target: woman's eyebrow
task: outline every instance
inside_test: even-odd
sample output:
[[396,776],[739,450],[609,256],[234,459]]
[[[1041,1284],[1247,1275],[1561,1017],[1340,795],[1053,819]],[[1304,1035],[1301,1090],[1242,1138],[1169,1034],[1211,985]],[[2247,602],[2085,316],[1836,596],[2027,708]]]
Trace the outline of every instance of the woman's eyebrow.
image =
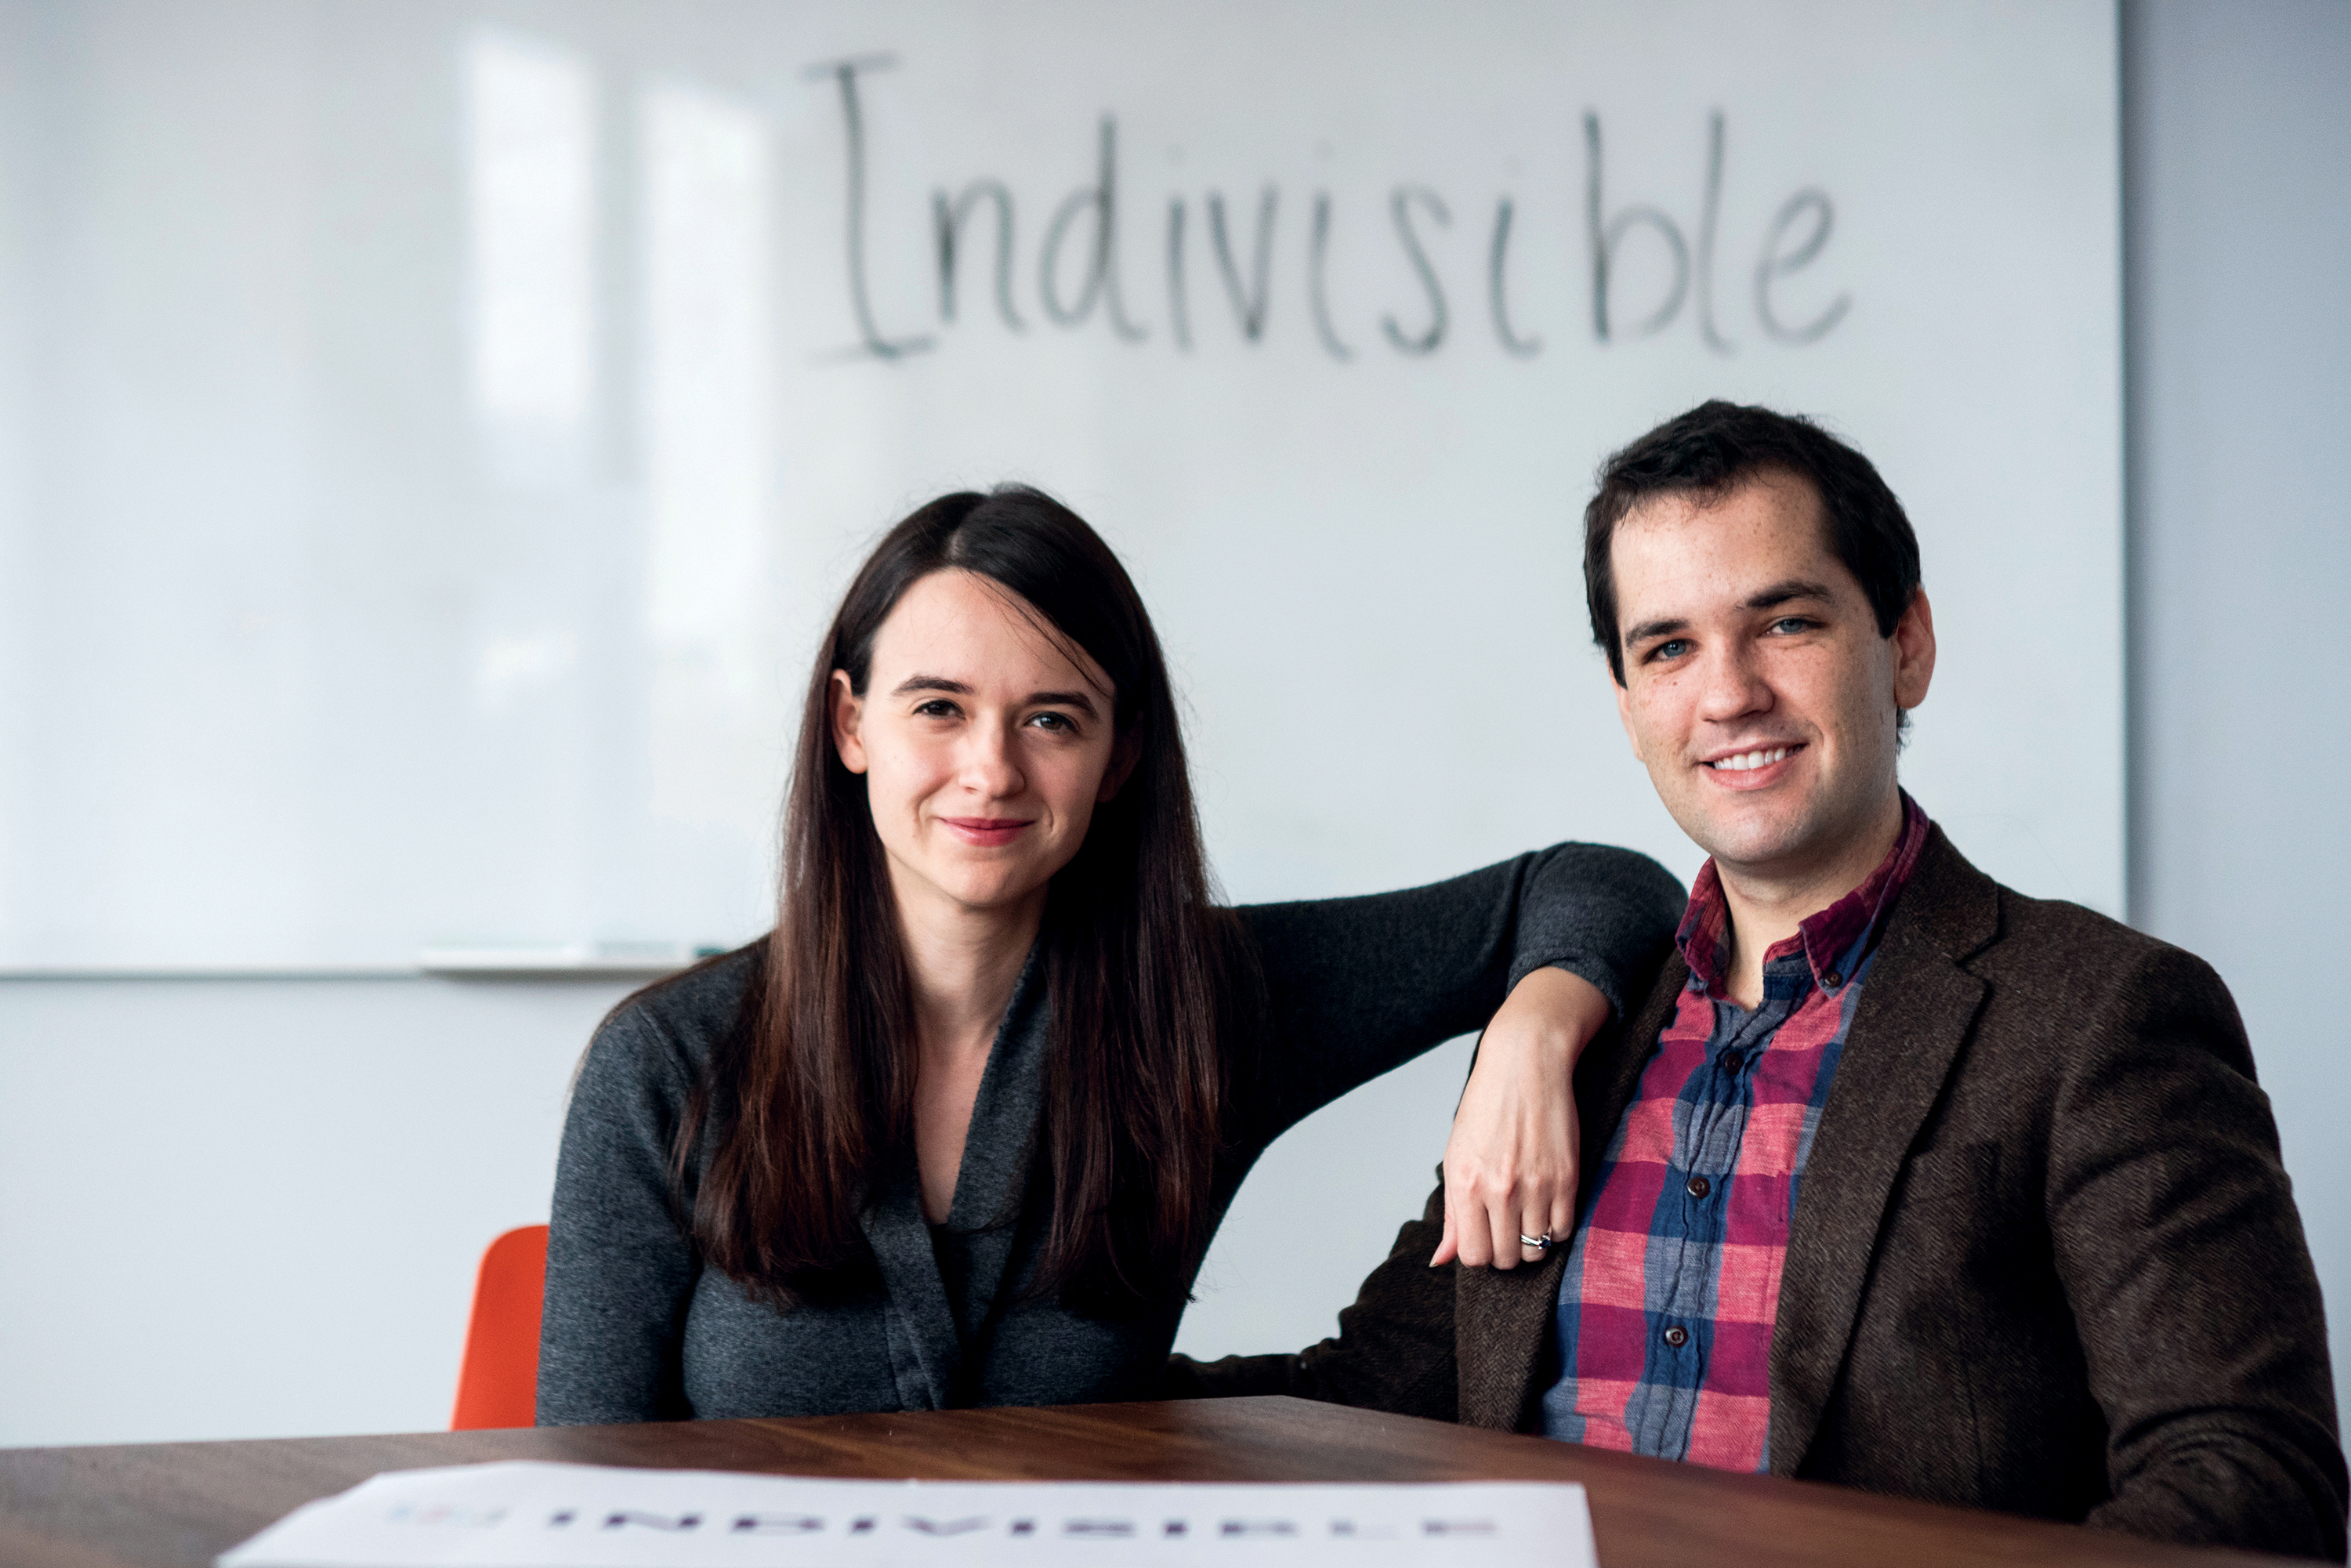
[[[965,683],[941,676],[916,674],[909,677],[892,689],[892,695],[933,692],[966,696],[974,695],[974,688]],[[1093,699],[1081,690],[1049,690],[1030,693],[1024,706],[1060,706],[1076,708],[1090,717],[1099,716]]]
[[1064,706],[1079,709],[1090,717],[1097,716],[1094,705],[1084,693],[1077,691],[1041,691],[1030,694],[1027,706]]

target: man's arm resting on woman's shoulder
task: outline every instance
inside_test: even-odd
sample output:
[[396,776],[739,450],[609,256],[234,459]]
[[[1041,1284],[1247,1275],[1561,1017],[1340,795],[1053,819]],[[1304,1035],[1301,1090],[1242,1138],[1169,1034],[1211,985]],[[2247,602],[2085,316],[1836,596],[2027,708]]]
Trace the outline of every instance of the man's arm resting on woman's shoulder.
[[1458,1389],[1454,1333],[1455,1266],[1431,1268],[1428,1260],[1444,1226],[1446,1193],[1442,1185],[1431,1195],[1423,1217],[1402,1227],[1390,1256],[1364,1281],[1355,1302],[1339,1313],[1340,1334],[1301,1353],[1226,1357],[1206,1364],[1180,1354],[1171,1358],[1161,1393],[1169,1398],[1283,1395],[1449,1421],[1457,1416]]

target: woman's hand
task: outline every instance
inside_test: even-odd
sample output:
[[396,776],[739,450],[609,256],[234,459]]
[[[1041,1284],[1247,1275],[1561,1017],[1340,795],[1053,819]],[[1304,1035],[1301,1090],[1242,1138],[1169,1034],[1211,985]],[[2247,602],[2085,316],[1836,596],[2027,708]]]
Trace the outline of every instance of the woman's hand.
[[1521,1246],[1520,1236],[1549,1236],[1561,1248],[1570,1242],[1580,1170],[1580,1134],[1573,1083],[1573,1067],[1583,1048],[1612,1016],[1608,1000],[1593,984],[1563,969],[1544,967],[1522,978],[1485,1030],[1445,1154],[1446,1223],[1431,1268],[1457,1259],[1466,1266],[1512,1269],[1520,1261],[1540,1262],[1548,1249]]

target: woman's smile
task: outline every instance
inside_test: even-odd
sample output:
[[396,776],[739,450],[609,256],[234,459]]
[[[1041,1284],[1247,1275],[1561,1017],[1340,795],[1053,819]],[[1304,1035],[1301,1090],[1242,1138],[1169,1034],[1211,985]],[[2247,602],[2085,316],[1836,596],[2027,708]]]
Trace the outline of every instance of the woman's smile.
[[1011,843],[1026,830],[1034,825],[1034,820],[986,817],[943,817],[938,820],[964,842],[980,847],[994,847]]

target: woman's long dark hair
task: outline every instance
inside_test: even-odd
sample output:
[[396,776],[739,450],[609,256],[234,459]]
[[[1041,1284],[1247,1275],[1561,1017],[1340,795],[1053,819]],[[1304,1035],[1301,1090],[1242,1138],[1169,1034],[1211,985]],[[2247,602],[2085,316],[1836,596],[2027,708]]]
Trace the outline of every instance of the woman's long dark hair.
[[[1050,1170],[1052,1209],[1032,1291],[1097,1306],[1181,1299],[1208,1239],[1212,1162],[1220,1134],[1225,1030],[1249,976],[1228,915],[1214,906],[1165,657],[1138,594],[1113,551],[1077,515],[1035,489],[1008,486],[935,499],[889,530],[851,584],[812,668],[785,810],[779,915],[736,1028],[687,1106],[675,1150],[685,1217],[703,1260],[780,1304],[835,1297],[872,1278],[857,1216],[890,1161],[912,1156],[916,1064],[914,1023],[894,901],[862,779],[842,766],[830,730],[831,673],[840,669],[863,695],[879,629],[914,581],[942,569],[973,571],[1010,591],[1096,662],[1113,681],[1119,754],[1135,758],[1129,779],[1094,814],[1081,850],[1051,881],[1040,941],[1051,1019],[1039,1153]],[[683,1185],[698,1152],[706,1157],[690,1195]]]

